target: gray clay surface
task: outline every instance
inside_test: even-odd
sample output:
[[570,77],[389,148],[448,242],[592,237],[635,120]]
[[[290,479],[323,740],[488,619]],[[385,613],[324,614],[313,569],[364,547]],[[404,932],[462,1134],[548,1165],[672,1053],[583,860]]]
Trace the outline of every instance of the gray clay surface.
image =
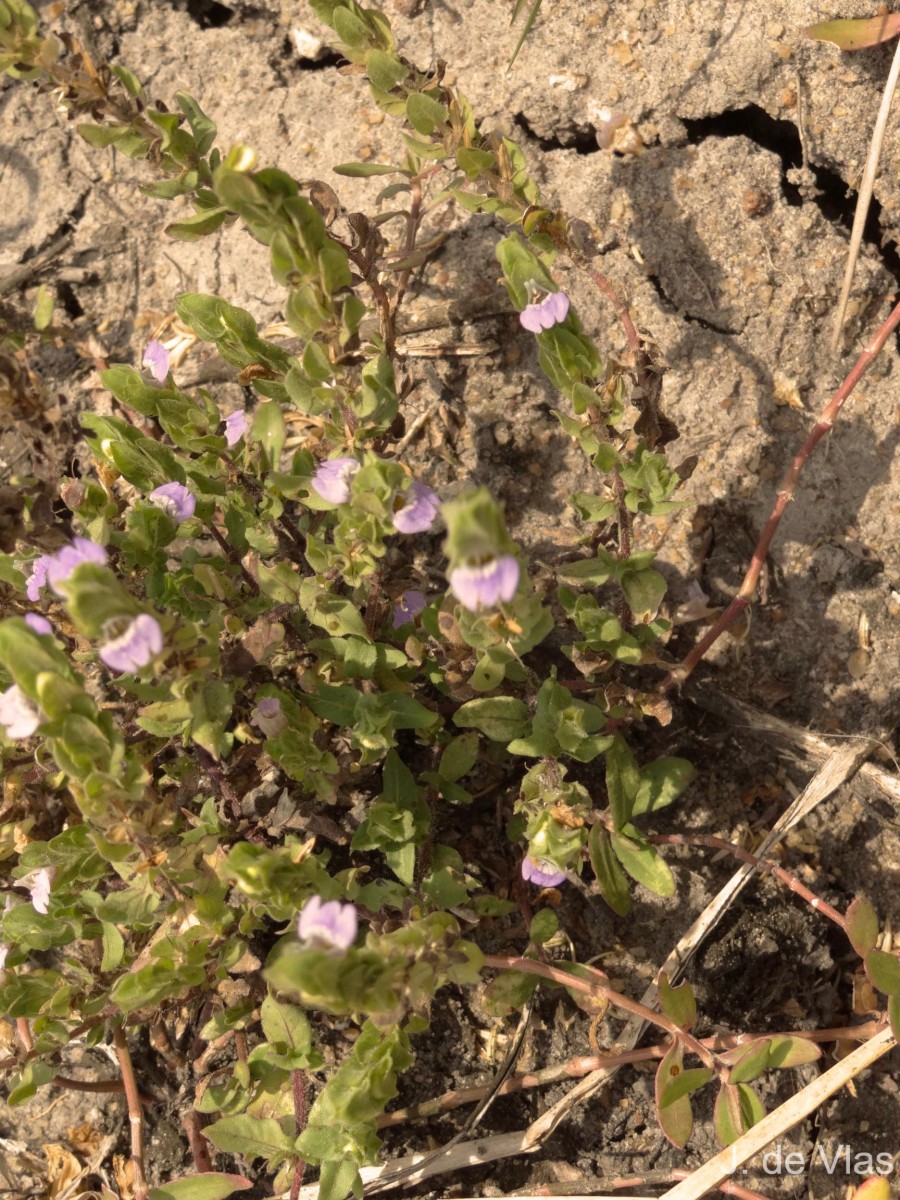
[[[663,403],[680,430],[672,461],[699,456],[680,511],[640,530],[670,579],[673,612],[700,586],[720,606],[737,587],[784,470],[824,403],[888,308],[900,280],[900,115],[890,124],[869,232],[859,261],[842,357],[829,355],[832,316],[843,274],[853,202],[893,46],[847,55],[804,38],[803,26],[828,16],[872,15],[869,0],[846,0],[833,8],[808,0],[544,0],[543,11],[511,71],[510,3],[494,0],[383,0],[404,54],[422,67],[440,57],[484,124],[518,138],[547,200],[591,224],[602,253],[601,269],[626,293],[638,324],[666,364]],[[250,310],[262,325],[280,318],[281,291],[269,278],[264,251],[234,227],[194,244],[170,242],[161,230],[180,210],[140,195],[150,168],[84,145],[47,96],[4,79],[0,91],[0,277],[65,238],[48,269],[0,299],[29,313],[41,279],[51,285],[77,336],[41,355],[45,393],[39,410],[0,415],[0,483],[29,480],[50,498],[78,447],[78,413],[110,405],[97,376],[97,360],[135,362],[149,333],[183,291],[212,291]],[[891,721],[900,651],[900,585],[897,343],[891,342],[808,467],[769,559],[766,587],[743,640],[723,638],[692,686],[723,688],[788,720],[840,736]],[[41,6],[137,72],[154,96],[187,89],[219,124],[221,146],[247,141],[263,163],[334,185],[347,209],[369,206],[380,183],[332,176],[334,164],[360,158],[389,162],[401,146],[395,126],[375,108],[361,79],[296,54],[296,29],[324,36],[304,4],[290,0],[114,0]],[[434,415],[409,450],[418,475],[446,494],[483,482],[505,499],[513,533],[534,558],[576,543],[579,530],[565,497],[588,484],[582,461],[551,414],[557,398],[539,370],[533,342],[503,304],[493,249],[503,231],[493,220],[440,209],[422,236],[444,230],[448,240],[413,280],[409,312],[463,295],[498,302],[498,316],[408,337],[407,371],[417,383],[407,419],[429,407]],[[798,990],[809,1023],[839,1024],[840,955],[812,919],[764,883],[696,964],[694,980],[723,1027],[785,1011]],[[701,1162],[713,1152],[708,1120],[684,1155],[668,1149],[652,1120],[652,1075],[622,1075],[611,1093],[576,1113],[540,1154],[442,1181],[458,1194],[489,1194]],[[764,830],[813,771],[702,715],[685,697],[676,700],[673,725],[646,736],[653,751],[684,754],[701,768],[689,814],[672,818],[672,828]],[[833,798],[787,855],[840,904],[862,887],[898,925],[898,812],[879,817],[863,791],[852,787]],[[626,924],[605,911],[578,916],[570,896],[561,915],[584,953],[614,952],[612,974],[637,995],[729,868],[690,856],[679,870],[680,896],[668,902],[643,894]],[[488,1078],[492,1064],[479,1054],[477,1005],[453,997],[443,1008],[400,1097],[405,1104]],[[800,1126],[785,1151],[865,1137],[876,1154],[896,1131],[897,1084],[882,1064],[854,1098],[844,1093],[823,1110],[821,1129]],[[548,996],[521,1067],[536,1067],[589,1051],[585,1018]],[[615,314],[583,277],[560,261],[557,277],[600,346],[623,358],[627,350]],[[188,1164],[176,1115],[151,1114],[150,1173],[158,1181]],[[37,1100],[0,1116],[0,1136],[38,1149],[61,1134]],[[482,1131],[519,1129],[562,1094],[562,1086],[499,1102]],[[627,112],[643,148],[639,155],[599,151],[594,132],[602,105]],[[209,380],[225,410],[244,402],[237,384],[196,346],[182,371]],[[458,1126],[449,1117],[387,1137],[392,1154],[448,1140]],[[837,1196],[835,1179],[820,1171],[803,1180],[762,1178],[767,1195]],[[66,1093],[72,1120],[117,1128],[117,1100],[81,1107]],[[704,626],[676,625],[673,658],[685,653]],[[609,1046],[620,1027],[608,1018],[598,1035]],[[871,631],[860,656],[860,621]]]

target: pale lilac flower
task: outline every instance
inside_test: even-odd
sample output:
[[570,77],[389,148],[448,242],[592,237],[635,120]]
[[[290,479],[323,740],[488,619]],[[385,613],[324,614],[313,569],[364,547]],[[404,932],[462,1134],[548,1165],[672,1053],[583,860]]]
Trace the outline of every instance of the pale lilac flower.
[[244,409],[237,409],[225,418],[225,436],[228,447],[232,447],[236,445],[246,433],[247,423],[247,417]]
[[142,366],[149,370],[154,379],[161,384],[166,381],[169,370],[169,352],[161,342],[154,338],[148,344],[144,352],[142,360]]
[[165,512],[177,522],[184,522],[194,515],[196,504],[196,497],[186,486],[177,482],[170,482],[156,488],[149,493],[148,499]]
[[55,871],[50,867],[43,867],[30,872],[16,880],[16,884],[29,888],[33,908],[39,913],[47,915],[52,881]]
[[39,709],[19,687],[15,684],[0,694],[0,725],[4,726],[8,737],[14,739],[29,738],[41,722],[42,715]]
[[509,601],[514,596],[518,586],[520,571],[519,564],[515,556],[507,554],[489,558],[483,562],[459,566],[449,572],[450,589],[467,610],[475,611],[482,607],[493,607],[500,601]]
[[569,310],[570,302],[566,294],[561,292],[554,292],[546,295],[529,303],[519,315],[521,325],[527,330],[536,334],[548,329],[554,325],[565,320]]
[[440,505],[440,499],[434,490],[422,483],[414,481],[410,486],[404,498],[404,505],[393,513],[394,527],[402,533],[411,534],[428,530],[433,523]]
[[107,561],[106,551],[89,539],[81,537],[75,537],[71,545],[63,547],[49,562],[46,569],[46,579],[53,591],[59,595],[63,594],[57,585],[68,579],[76,567],[83,563],[93,563],[104,566]]
[[560,871],[554,863],[542,858],[536,858],[526,855],[522,862],[521,871],[524,880],[540,887],[556,887],[565,882],[568,877],[566,871]]
[[343,951],[348,950],[355,940],[358,926],[357,914],[354,906],[337,901],[324,902],[319,896],[312,896],[303,907],[297,920],[297,931],[299,939],[308,946]]
[[99,651],[99,657],[107,666],[116,671],[134,673],[151,661],[162,650],[163,642],[162,631],[156,619],[148,614],[142,614],[130,621],[123,633],[104,644]]
[[396,629],[413,620],[426,606],[426,599],[423,593],[415,589],[405,591],[394,608],[392,622],[392,627]]
[[267,737],[274,737],[281,733],[287,726],[287,720],[282,711],[280,700],[276,697],[264,697],[259,700],[251,715],[251,722],[257,726]]
[[361,464],[353,457],[339,457],[321,463],[312,477],[311,486],[320,497],[334,504],[346,503],[350,495],[350,484]]
[[0,943],[0,983],[4,982],[5,973],[4,969],[7,956],[12,947],[4,943]]
[[26,595],[31,602],[37,602],[40,597],[40,591],[47,583],[48,567],[53,560],[51,555],[41,555],[31,563],[31,573],[26,581]]
[[36,613],[27,613],[24,617],[25,622],[33,632],[42,635],[53,634],[53,627],[51,622],[41,615]]

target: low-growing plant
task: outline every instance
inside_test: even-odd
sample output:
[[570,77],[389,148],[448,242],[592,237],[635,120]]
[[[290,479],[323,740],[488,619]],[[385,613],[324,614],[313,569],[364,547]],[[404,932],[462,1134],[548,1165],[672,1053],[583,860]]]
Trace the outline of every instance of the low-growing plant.
[[[0,67],[61,101],[87,142],[150,164],[147,197],[188,197],[195,212],[166,226],[173,239],[199,239],[235,222],[266,249],[296,353],[261,332],[252,314],[215,295],[183,294],[175,303],[179,322],[230,364],[255,401],[226,415],[210,391],[182,387],[173,346],[153,338],[137,366],[113,365],[100,376],[122,415],[82,414],[94,473],[60,482],[77,536],[51,555],[20,548],[0,557],[5,619],[0,625],[0,718],[7,804],[0,854],[7,864],[0,1010],[16,1022],[20,1047],[6,1060],[12,1105],[59,1079],[55,1059],[74,1038],[113,1039],[130,1108],[136,1196],[176,1200],[225,1195],[251,1185],[246,1176],[213,1171],[212,1152],[256,1161],[296,1198],[308,1164],[316,1167],[322,1200],[361,1194],[360,1167],[377,1159],[385,1114],[443,987],[471,988],[494,971],[484,1002],[498,1016],[525,1006],[538,983],[563,988],[595,1018],[610,1004],[661,1029],[655,1108],[666,1137],[683,1147],[692,1133],[691,1092],[716,1084],[715,1131],[723,1145],[738,1139],[764,1112],[755,1079],[819,1056],[818,1039],[874,1035],[887,1018],[854,1030],[698,1039],[692,989],[660,977],[656,1009],[620,994],[597,968],[548,954],[560,934],[553,890],[569,882],[626,916],[633,880],[664,897],[677,889],[659,845],[711,845],[710,839],[651,834],[653,819],[691,784],[692,766],[675,756],[641,762],[634,729],[671,716],[666,690],[683,675],[665,656],[664,579],[635,540],[634,519],[671,513],[682,476],[665,453],[676,432],[659,407],[659,367],[615,287],[595,267],[589,229],[544,201],[514,140],[481,129],[462,92],[401,56],[385,15],[351,0],[309,0],[342,54],[403,132],[403,161],[340,163],[337,175],[384,178],[369,213],[346,212],[329,183],[298,181],[241,145],[219,151],[214,123],[185,92],[172,110],[151,99],[130,69],[95,62],[72,36],[45,36],[24,0],[0,0]],[[579,551],[532,564],[485,486],[442,497],[400,457],[406,376],[398,373],[397,316],[413,273],[432,252],[419,238],[428,213],[450,203],[508,228],[495,247],[505,286],[561,400],[555,416],[594,469],[594,488],[570,497],[583,531]],[[184,1063],[169,1031],[183,1017],[204,1043],[234,1043],[235,1064],[203,1081],[187,1121],[197,1174],[150,1190],[144,1164],[141,1106],[126,1034],[146,1027],[160,1053]],[[509,798],[510,877],[502,882],[440,839],[442,829],[474,803],[484,784]],[[845,931],[899,1028],[900,962],[877,947],[878,917],[861,898],[842,916],[784,871],[733,850],[779,878]],[[563,254],[619,313],[631,353],[625,364],[598,350],[551,272]],[[333,806],[352,807],[352,841],[278,831],[254,806],[265,775],[286,790],[282,827],[301,800],[314,815],[308,830],[331,829]],[[530,929],[517,955],[486,954],[479,945],[493,920],[521,910]],[[324,1013],[354,1024],[353,1048],[328,1072],[319,1037]],[[288,445],[288,415],[301,414],[308,437]],[[413,554],[426,556],[433,574],[416,573]]]

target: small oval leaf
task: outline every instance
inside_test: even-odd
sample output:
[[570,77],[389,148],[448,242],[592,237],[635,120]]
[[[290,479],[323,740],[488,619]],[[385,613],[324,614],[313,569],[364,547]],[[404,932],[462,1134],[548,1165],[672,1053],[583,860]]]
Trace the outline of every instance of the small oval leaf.
[[588,849],[591,865],[595,873],[598,887],[604,900],[619,916],[626,916],[630,910],[631,904],[628,881],[618,861],[613,853],[609,835],[602,825],[595,824],[589,834]]
[[689,1030],[695,1022],[697,1017],[697,1008],[693,990],[690,984],[686,982],[676,987],[670,986],[667,973],[661,971],[658,982],[659,997],[662,1010],[666,1016],[684,1030]]
[[862,958],[875,947],[879,930],[879,923],[876,911],[869,901],[861,897],[856,897],[847,909],[846,918],[846,932],[854,949]]
[[900,960],[892,954],[877,950],[871,950],[865,957],[864,963],[866,974],[874,987],[880,991],[889,995],[895,995],[900,993]]
[[208,1172],[172,1180],[164,1185],[151,1189],[148,1200],[222,1200],[235,1192],[248,1190],[254,1186],[252,1181],[243,1176],[216,1172]]
[[[655,1081],[656,1113],[661,1129],[668,1140],[679,1149],[683,1148],[689,1140],[693,1127],[693,1115],[688,1095],[676,1096],[672,1090],[682,1073],[682,1062],[683,1050],[680,1042],[676,1042],[668,1051],[662,1060],[656,1073]],[[667,1094],[672,1096],[667,1100]]]

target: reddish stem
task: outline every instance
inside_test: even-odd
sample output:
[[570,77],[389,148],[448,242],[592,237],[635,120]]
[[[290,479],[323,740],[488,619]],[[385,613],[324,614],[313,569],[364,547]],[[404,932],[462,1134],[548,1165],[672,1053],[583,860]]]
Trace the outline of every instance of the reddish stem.
[[711,1051],[689,1033],[680,1027],[663,1013],[654,1011],[646,1006],[612,989],[603,974],[590,966],[582,965],[596,977],[596,982],[590,982],[558,967],[526,957],[485,955],[483,965],[504,970],[513,970],[537,975],[574,989],[607,999],[610,1004],[638,1016],[643,1020],[662,1028],[683,1043],[684,1047],[699,1057],[701,1061],[718,1073],[724,1069]]
[[[292,1090],[295,1120],[295,1132],[298,1137],[306,1127],[307,1111],[307,1082],[305,1070],[294,1069],[291,1073]],[[298,1157],[295,1164],[290,1193],[290,1200],[297,1200],[302,1184],[305,1172],[306,1162]]]
[[761,571],[783,514],[792,498],[800,475],[813,450],[821,439],[830,432],[844,404],[900,322],[900,303],[898,303],[858,359],[823,411],[819,419],[795,455],[779,486],[773,507],[753,554],[751,562],[738,593],[708,632],[679,665],[672,669],[657,689],[662,694],[683,683],[722,633],[752,601]]
[[815,910],[836,924],[846,933],[846,921],[842,914],[817,896],[793,875],[775,864],[760,858],[725,840],[711,835],[691,835],[670,834],[649,836],[648,841],[654,844],[661,844],[692,846],[703,846],[726,852],[741,861],[750,864],[759,870],[772,874],[803,899]]
[[134,1173],[134,1190],[135,1200],[147,1200],[149,1192],[145,1174],[143,1138],[143,1116],[140,1096],[126,1038],[121,1024],[117,1023],[112,1026],[115,1046],[123,1081],[130,1124],[131,1157]]

